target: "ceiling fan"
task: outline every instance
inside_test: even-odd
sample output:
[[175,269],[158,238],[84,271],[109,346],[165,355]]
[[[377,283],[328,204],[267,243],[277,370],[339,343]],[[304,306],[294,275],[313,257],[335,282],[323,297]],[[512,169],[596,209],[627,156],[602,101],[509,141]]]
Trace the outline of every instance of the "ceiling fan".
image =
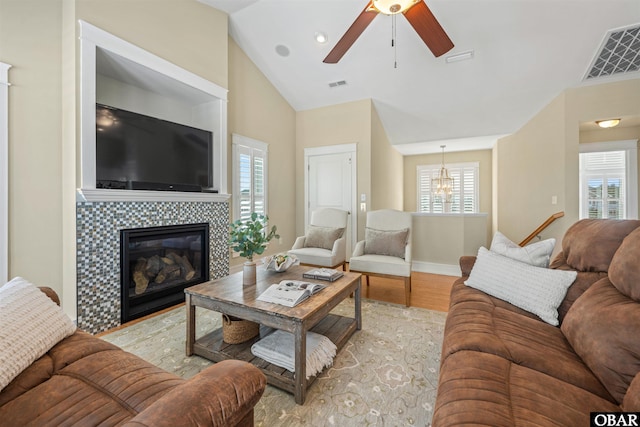
[[342,37],[323,61],[325,63],[337,63],[367,27],[380,12],[387,15],[403,14],[435,56],[438,57],[452,49],[455,46],[423,0],[371,0]]

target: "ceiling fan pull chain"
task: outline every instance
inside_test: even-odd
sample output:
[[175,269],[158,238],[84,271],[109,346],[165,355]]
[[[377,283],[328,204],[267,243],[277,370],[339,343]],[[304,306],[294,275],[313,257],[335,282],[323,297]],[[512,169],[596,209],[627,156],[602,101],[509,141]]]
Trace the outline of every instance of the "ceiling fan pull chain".
[[397,53],[396,32],[396,14],[395,14],[391,16],[392,18],[392,46],[394,50],[394,68],[397,68]]

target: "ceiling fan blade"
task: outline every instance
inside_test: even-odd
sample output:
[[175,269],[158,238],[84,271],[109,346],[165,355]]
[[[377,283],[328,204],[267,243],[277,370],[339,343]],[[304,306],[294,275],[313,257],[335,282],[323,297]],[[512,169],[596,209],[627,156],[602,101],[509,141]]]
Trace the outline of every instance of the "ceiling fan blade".
[[404,15],[415,30],[436,57],[440,56],[452,49],[454,45],[444,30],[428,7],[424,1],[420,1],[405,12]]
[[371,4],[370,1],[364,9],[331,51],[323,61],[325,63],[337,63],[377,15],[378,13],[370,10]]

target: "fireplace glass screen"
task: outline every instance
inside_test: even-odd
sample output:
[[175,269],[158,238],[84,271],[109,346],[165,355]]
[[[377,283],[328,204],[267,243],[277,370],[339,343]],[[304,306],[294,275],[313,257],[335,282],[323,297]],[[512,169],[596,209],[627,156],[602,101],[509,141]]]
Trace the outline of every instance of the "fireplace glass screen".
[[184,301],[184,288],[209,280],[209,232],[207,223],[197,224],[179,225],[121,230],[121,271],[122,293],[122,323],[126,322]]

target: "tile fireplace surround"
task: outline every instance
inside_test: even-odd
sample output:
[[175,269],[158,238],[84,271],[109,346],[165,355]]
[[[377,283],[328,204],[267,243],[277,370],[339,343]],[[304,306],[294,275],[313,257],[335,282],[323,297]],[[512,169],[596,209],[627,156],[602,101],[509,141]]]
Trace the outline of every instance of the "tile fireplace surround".
[[229,252],[227,242],[228,236],[229,206],[228,202],[77,202],[76,208],[77,282],[77,323],[79,328],[91,333],[97,333],[120,325],[121,306],[120,283],[120,229],[209,222],[210,255],[209,266],[211,280],[227,275],[229,271]]

